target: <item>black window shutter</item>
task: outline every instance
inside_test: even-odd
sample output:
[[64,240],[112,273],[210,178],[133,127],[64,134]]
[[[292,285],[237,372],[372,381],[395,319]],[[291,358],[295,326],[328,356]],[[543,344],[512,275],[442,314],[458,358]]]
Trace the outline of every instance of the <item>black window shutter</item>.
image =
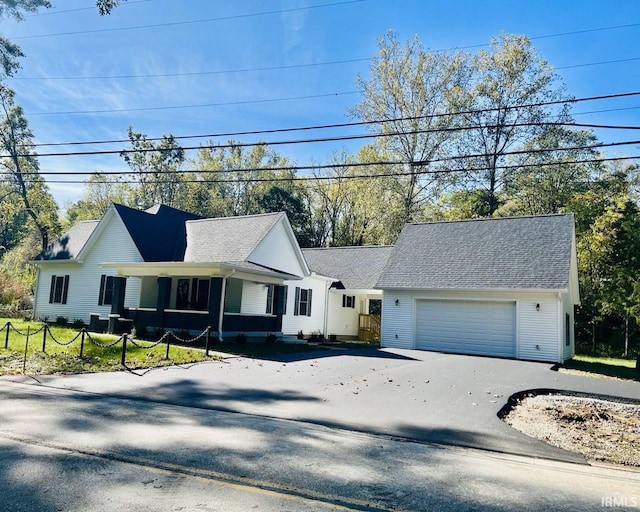
[[51,279],[50,293],[49,298],[49,303],[53,303],[55,288],[56,281],[56,277],[54,274]]
[[300,291],[300,287],[296,287],[295,290],[294,312],[294,316],[298,316],[299,315],[299,311]]
[[283,311],[283,315],[285,315],[287,311],[287,307],[288,291],[288,285],[285,285],[284,288],[284,300]]
[[307,311],[307,316],[311,316],[312,295],[312,291],[310,288],[308,291]]
[[105,289],[106,275],[102,275],[101,277],[100,284],[100,288],[98,301],[98,305],[103,305],[104,301],[104,293]]
[[66,304],[67,302],[68,289],[69,281],[69,275],[65,275],[64,278],[63,284],[62,299],[62,304]]

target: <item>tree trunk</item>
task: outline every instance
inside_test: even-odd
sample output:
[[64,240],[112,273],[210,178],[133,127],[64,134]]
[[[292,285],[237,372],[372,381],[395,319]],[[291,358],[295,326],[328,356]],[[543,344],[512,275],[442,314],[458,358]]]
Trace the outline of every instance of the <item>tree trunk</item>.
[[624,350],[623,357],[627,357],[628,356],[629,336],[629,312],[625,310],[625,335]]

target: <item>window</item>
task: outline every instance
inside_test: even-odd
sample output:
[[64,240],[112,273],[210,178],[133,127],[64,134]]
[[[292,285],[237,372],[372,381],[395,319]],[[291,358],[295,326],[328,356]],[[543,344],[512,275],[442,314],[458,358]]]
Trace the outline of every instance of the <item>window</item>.
[[100,283],[100,290],[98,300],[98,305],[111,305],[113,300],[114,283],[115,281],[113,276],[102,275]]
[[566,346],[570,346],[570,333],[571,335],[570,315],[567,313],[565,317],[565,344]]
[[296,287],[295,295],[294,312],[294,316],[311,316],[312,296],[312,289],[303,289]]
[[267,289],[266,315],[267,314],[274,314],[275,308],[274,300],[275,296],[274,289],[274,285],[272,284],[268,284],[266,285]]
[[355,296],[352,296],[343,294],[342,301],[342,307],[345,308],[355,308]]
[[177,281],[176,300],[176,309],[183,310],[187,309],[204,311],[208,310],[210,280],[194,278],[190,279],[186,278],[182,278]]
[[68,287],[69,281],[69,275],[59,276],[53,275],[51,279],[50,294],[49,299],[49,303],[57,303],[66,304],[67,302]]

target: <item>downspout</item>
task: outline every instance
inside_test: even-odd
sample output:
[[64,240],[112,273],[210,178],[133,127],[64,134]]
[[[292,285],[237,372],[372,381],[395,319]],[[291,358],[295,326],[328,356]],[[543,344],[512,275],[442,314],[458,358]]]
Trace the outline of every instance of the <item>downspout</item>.
[[326,341],[328,338],[328,314],[329,294],[329,290],[332,282],[326,280],[325,289],[325,297],[323,327],[323,336]]
[[34,300],[32,316],[32,320],[35,320],[37,317],[38,295],[39,290],[40,268],[39,266],[36,266],[36,275],[34,293]]
[[224,307],[226,290],[226,286],[227,278],[231,277],[235,273],[235,269],[232,269],[228,274],[221,276],[223,277],[221,289],[220,304],[219,310],[218,333],[218,338],[221,343],[223,341],[222,332],[223,327],[224,311]]

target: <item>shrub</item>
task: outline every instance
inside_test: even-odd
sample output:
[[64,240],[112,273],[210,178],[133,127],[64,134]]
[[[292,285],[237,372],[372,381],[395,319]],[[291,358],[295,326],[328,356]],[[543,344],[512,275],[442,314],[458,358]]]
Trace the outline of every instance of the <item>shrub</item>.
[[55,322],[56,325],[67,325],[68,323],[68,318],[63,316],[57,316]]
[[303,340],[304,339],[304,335],[302,330],[299,330],[297,335],[297,339]]
[[85,324],[83,320],[77,318],[73,320],[72,325],[73,327],[77,329],[81,329],[85,327]]
[[273,333],[269,333],[266,338],[266,342],[272,344],[276,343],[278,340],[277,336]]

